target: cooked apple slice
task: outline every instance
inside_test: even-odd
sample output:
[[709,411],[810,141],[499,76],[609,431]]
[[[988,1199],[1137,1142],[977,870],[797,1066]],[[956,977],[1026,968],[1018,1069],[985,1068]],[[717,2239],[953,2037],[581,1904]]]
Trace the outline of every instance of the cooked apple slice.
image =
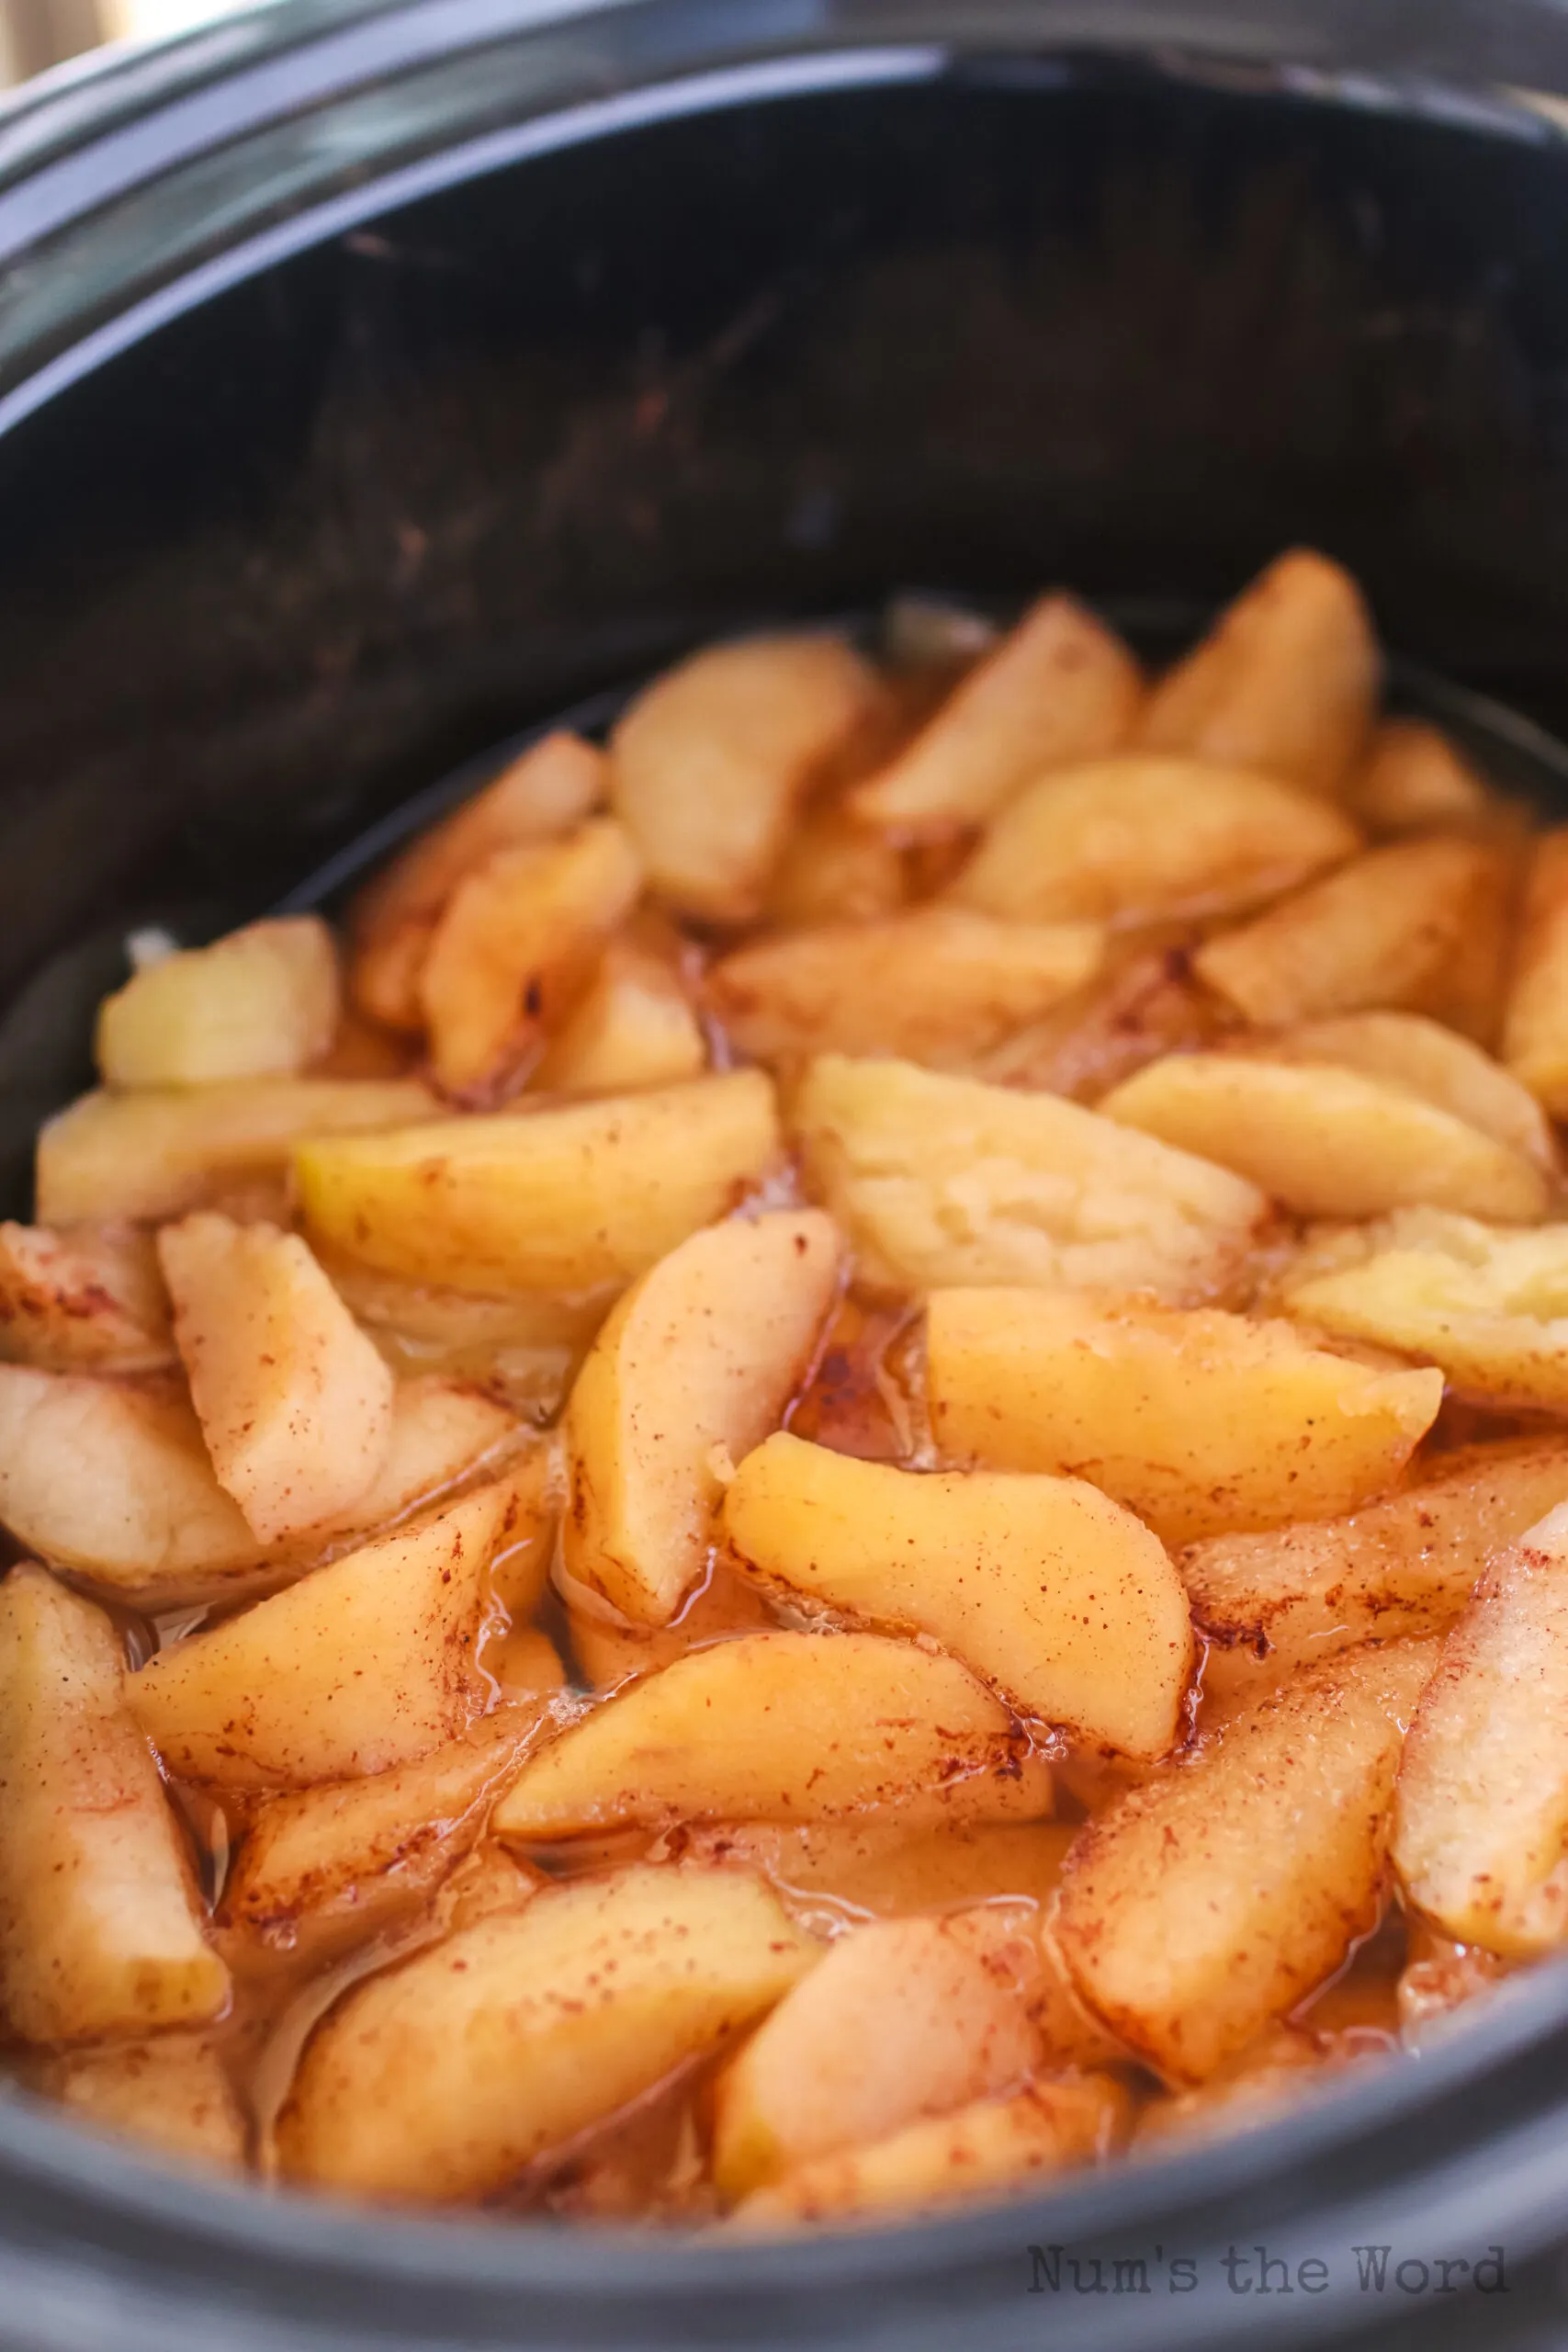
[[1269,1038],[1262,1048],[1268,1058],[1329,1062],[1398,1082],[1536,1165],[1553,1182],[1558,1176],[1558,1156],[1551,1128],[1536,1100],[1516,1077],[1470,1040],[1423,1015],[1393,1012],[1371,1012],[1304,1023]]
[[1262,769],[1319,791],[1334,794],[1343,786],[1370,735],[1382,668],[1370,616],[1353,577],[1314,549],[1297,548],[1280,557],[1225,610],[1208,636],[1154,688],[1143,718],[1138,740],[1150,748]]
[[1211,1295],[1232,1277],[1267,1212],[1266,1197],[1243,1179],[1064,1101],[919,1069],[897,1060],[854,1060],[829,1054],[813,1060],[795,1098],[793,1119],[809,1179],[849,1233],[865,1280],[899,1291],[967,1283],[1067,1283],[1152,1292],[1179,1303]]
[[1186,1593],[1160,1543],[1129,1512],[1078,1479],[985,1473],[924,1474],[863,1461],[780,1432],[745,1458],[725,1496],[724,1530],[736,1553],[758,1573],[816,1602],[891,1628],[931,1635],[1006,1695],[1021,1713],[1139,1758],[1158,1757],[1172,1746],[1193,1660]]
[[344,1080],[302,1077],[244,1080],[129,1094],[90,1092],[44,1125],[38,1137],[35,1191],[38,1220],[51,1227],[118,1219],[156,1219],[179,1215],[231,1184],[282,1176],[295,1144],[302,1137],[398,1127],[437,1115],[439,1105],[425,1087],[412,1080]]
[[749,1221],[732,1220],[693,1235],[641,1278],[611,1314],[574,1385],[566,1419],[570,1497],[562,1532],[567,1572],[637,1623],[666,1623],[705,1566],[722,1487],[714,1463],[717,1449],[737,1459],[776,1425],[809,1360],[840,1280],[840,1243],[832,1221],[819,1211],[776,1211]]
[[843,806],[831,803],[806,812],[793,831],[773,876],[766,914],[771,923],[791,930],[815,925],[865,921],[894,914],[910,895],[911,857],[895,838],[858,822]]
[[861,823],[896,828],[902,836],[939,836],[984,821],[1042,772],[1103,755],[1127,739],[1143,696],[1137,662],[1120,639],[1069,596],[1053,594],[1033,605],[1013,630],[982,658],[908,746],[884,770],[853,788],[848,803]]
[[1493,1563],[1448,1639],[1410,1733],[1396,1793],[1393,1858],[1409,1901],[1454,1938],[1507,1957],[1530,1959],[1560,1947],[1568,1934],[1568,1510],[1561,1503]]
[[597,1834],[624,1825],[663,1827],[686,1819],[817,1819],[895,1806],[912,1826],[948,1821],[1038,1817],[1051,1810],[1050,1770],[1000,1704],[957,1662],[931,1648],[865,1634],[813,1634],[777,1631],[744,1635],[692,1653],[616,1692],[527,1762],[493,1816],[497,1834],[524,1846]]
[[1243,1174],[1296,1214],[1313,1217],[1359,1219],[1421,1204],[1511,1222],[1530,1223],[1546,1214],[1548,1182],[1539,1164],[1450,1114],[1395,1079],[1372,1076],[1322,1061],[1276,1061],[1251,1053],[1177,1055],[1148,1066],[1101,1100],[1100,1113]]
[[608,946],[595,979],[547,1047],[530,1080],[534,1091],[571,1098],[623,1092],[673,1084],[699,1076],[707,1066],[707,1048],[700,1023],[671,962],[629,942],[617,940]]
[[693,1826],[677,1833],[671,1842],[682,1859],[736,1865],[759,1871],[788,1894],[809,1903],[823,1897],[849,1910],[886,1917],[946,1912],[1005,1898],[1043,1907],[1054,1894],[1075,1828],[1056,1822],[968,1823],[913,1829],[897,1815],[886,1820],[861,1816],[804,1823],[738,1822]]
[[1103,975],[1042,1019],[1017,1031],[977,1062],[974,1074],[1005,1086],[1066,1096],[1091,1107],[1116,1084],[1147,1064],[1171,1052],[1207,1049],[1232,1036],[1242,1025],[1239,1013],[1195,980],[1183,950],[1141,950],[1128,943],[1120,955],[1114,951]]
[[943,1919],[908,1918],[871,1923],[840,1938],[816,1969],[791,1990],[716,2080],[714,2102],[713,2174],[722,2195],[739,2198],[818,2157],[884,2137],[923,2116],[942,2114],[1014,2084],[1029,2074],[1043,2054],[1025,1998],[1039,1964],[1029,1935],[1008,1908],[983,1907]]
[[18,1543],[61,1567],[162,1607],[202,1595],[258,1566],[264,1549],[233,1501],[217,1484],[197,1419],[183,1395],[164,1385],[146,1387],[0,1364],[0,1520]]
[[676,911],[713,922],[744,922],[760,913],[795,813],[818,770],[881,717],[885,691],[868,664],[836,637],[802,635],[762,638],[705,649],[659,677],[634,702],[613,731],[613,802],[642,860],[652,888]]
[[506,1539],[517,1505],[512,1483],[502,1477],[448,1505],[407,1532],[383,1536],[208,1631],[194,1633],[159,1653],[128,1681],[129,1703],[172,1772],[234,1790],[297,1787],[391,1770],[457,1736],[482,1713],[491,1690],[476,1662],[489,1559]]
[[626,831],[612,820],[597,818],[558,842],[502,849],[460,883],[435,926],[418,984],[434,1074],[444,1093],[481,1106],[513,1091],[583,991],[607,941],[636,903],[643,881],[639,863]]
[[1407,718],[1389,718],[1376,728],[1366,760],[1350,779],[1346,797],[1352,813],[1374,833],[1393,837],[1440,828],[1486,824],[1499,820],[1506,808],[1443,732],[1427,722]]
[[1097,923],[1002,922],[956,908],[930,907],[873,922],[828,925],[746,945],[715,965],[707,978],[707,1002],[715,1018],[743,1053],[764,1061],[830,1047],[852,1053],[897,1052],[916,1060],[964,1063],[1061,1001],[1089,978],[1103,957],[1103,935]]
[[1555,1118],[1568,1115],[1568,827],[1545,833],[1533,843],[1521,928],[1505,1009],[1502,1052],[1508,1068]]
[[96,1063],[105,1083],[116,1089],[157,1088],[299,1072],[330,1047],[341,1015],[337,954],[331,932],[319,916],[306,915],[258,922],[220,939],[210,947],[174,952],[144,966],[99,1008],[96,1038]]
[[424,831],[356,898],[351,918],[350,990],[362,1012],[392,1029],[417,1033],[423,1025],[417,984],[436,923],[460,882],[499,851],[549,839],[579,822],[607,797],[608,763],[603,752],[570,733],[558,730],[522,752],[490,785],[436,825]]
[[181,2030],[41,2054],[23,2068],[20,2078],[27,2088],[64,2107],[74,2124],[136,2141],[160,2154],[230,2170],[244,2164],[248,2134],[245,2120],[213,2033]]
[[870,2224],[938,2207],[1004,2196],[1070,2167],[1101,2161],[1126,2140],[1133,2102],[1124,2086],[1106,2074],[1037,2082],[1013,2097],[978,2100],[952,2114],[923,2120],[874,2143],[796,2166],[740,2202],[735,2222],[750,2233],[811,2225]]
[[1258,1026],[1277,1026],[1368,1009],[1404,1009],[1427,1013],[1489,1044],[1501,1020],[1503,976],[1509,948],[1515,859],[1506,845],[1450,832],[1398,842],[1369,852],[1235,929],[1208,941],[1192,958],[1199,977]]
[[1420,1482],[1343,1518],[1194,1543],[1177,1556],[1197,1621],[1211,1643],[1204,1668],[1205,1701],[1286,1679],[1300,1666],[1368,1638],[1424,1634],[1443,1630],[1463,1607],[1492,1551],[1516,1541],[1568,1493],[1568,1443],[1547,1440],[1470,1446],[1438,1457]]
[[791,1922],[773,1894],[744,1872],[634,1867],[605,1880],[546,1891],[519,1909],[480,1922],[350,1992],[309,2043],[276,2134],[285,2176],[375,2197],[446,2200],[476,2197],[507,2183],[533,2160],[628,2102],[771,2007],[819,1957],[821,1947]]
[[1081,1995],[1125,2043],[1176,2084],[1201,2083],[1334,1971],[1376,1917],[1393,1792],[1404,1736],[1438,1655],[1435,1643],[1411,1642],[1354,1649],[1312,1668],[1201,1742],[1190,1757],[1123,1796],[1085,1828],[1066,1864],[1055,1936]]
[[120,1642],[104,1613],[26,1562],[11,1570],[0,1586],[0,1978],[8,2026],[25,2040],[52,2043],[201,2021],[214,2017],[228,2000],[228,1973],[203,1937],[189,1870],[152,1753],[125,1704]]
[[218,1481],[233,1497],[260,1542],[270,1544],[336,1519],[355,1504],[384,1469],[390,1453],[394,1380],[390,1369],[356,1324],[302,1239],[265,1223],[243,1226],[208,1212],[164,1227],[158,1238],[159,1259],[173,1305],[175,1337]]
[[738,1069],[672,1087],[515,1116],[461,1119],[373,1138],[320,1141],[299,1151],[295,1164],[301,1205],[312,1237],[374,1269],[411,1282],[492,1295],[514,1290],[582,1292],[631,1280],[699,1227],[723,1215],[777,1162],[779,1138],[773,1087],[761,1071]]
[[1290,1314],[1334,1333],[1435,1361],[1456,1386],[1493,1402],[1559,1412],[1568,1409],[1568,1224],[1551,1224],[1528,1233],[1491,1227],[1472,1219],[1430,1210],[1405,1210],[1343,1238],[1330,1269],[1318,1272],[1308,1254],[1300,1272],[1287,1274],[1285,1302]]
[[1044,922],[1092,920],[1127,923],[1235,914],[1258,906],[1349,856],[1362,844],[1357,828],[1320,795],[1245,768],[1148,753],[1127,753],[1042,776],[1010,802],[948,890],[956,903],[1009,920]]
[[500,1708],[459,1738],[392,1770],[276,1797],[259,1806],[248,1822],[237,1862],[224,1891],[221,1919],[268,1944],[323,1957],[343,1945],[364,1941],[423,1900],[478,1841],[494,1799],[550,1720],[547,1699]]
[[928,1316],[928,1387],[933,1432],[947,1458],[1091,1482],[1144,1519],[1167,1544],[1228,1531],[1259,1529],[1343,1511],[1393,1487],[1441,1406],[1443,1381],[1436,1371],[1380,1372],[1307,1344],[1287,1321],[1258,1321],[1209,1308],[1184,1312],[1079,1291],[958,1289],[932,1293]]
[[175,1359],[167,1304],[151,1235],[130,1227],[80,1227],[64,1233],[7,1222],[0,1225],[0,1356],[49,1370],[129,1373],[164,1367]]

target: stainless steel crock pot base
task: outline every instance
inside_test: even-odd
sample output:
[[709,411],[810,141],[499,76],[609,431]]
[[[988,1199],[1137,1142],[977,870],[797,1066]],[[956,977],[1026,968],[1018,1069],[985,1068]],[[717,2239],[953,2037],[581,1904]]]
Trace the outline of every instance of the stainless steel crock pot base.
[[[53,952],[149,901],[246,890],[249,912],[454,760],[714,628],[863,604],[895,580],[968,582],[1004,596],[1052,577],[1211,604],[1289,537],[1318,537],[1367,572],[1393,641],[1559,727],[1568,502],[1560,419],[1568,222],[1558,139],[1493,82],[1568,86],[1562,17],[1543,0],[1398,9],[1213,1],[1207,10],[848,1],[738,9],[649,0],[560,24],[491,18],[492,49],[405,70],[347,135],[342,100],[259,122],[254,86],[234,106],[233,135],[96,215],[108,176],[90,85],[75,103],[73,193],[7,288],[84,261],[49,345],[0,338],[0,391],[39,400],[0,442],[0,957],[6,991]],[[1218,2248],[1283,2233],[1501,2235],[1522,2265],[1562,2231],[1568,1995],[1551,1973],[1441,2053],[1230,2145],[1083,2183],[1052,2200],[844,2245],[716,2250],[361,2217],[174,2180],[18,2103],[0,2108],[0,2345],[169,2347],[849,2346],[1280,2344],[1367,2319],[1358,2300],[1188,2308],[1179,2297],[1044,2307],[1028,2293],[1030,2241]],[[355,180],[479,123],[475,90],[537,41],[553,74],[506,82],[502,112],[581,101],[585,143],[524,161],[521,143],[454,164],[452,189],[395,210]],[[607,89],[820,41],[837,45],[834,90],[797,59],[763,103],[743,81],[660,102],[668,120],[616,129]],[[170,251],[220,256],[273,210],[288,235],[168,294],[166,323],[73,381],[75,338],[171,277]],[[1418,2338],[1506,2345],[1549,2308],[1510,2266],[1511,2298]],[[1150,23],[1190,54],[1173,72],[1060,51]],[[341,18],[340,89],[384,68],[382,30]],[[1333,78],[1337,62],[1467,78],[1462,93]],[[27,160],[0,193],[12,223],[38,194]],[[964,69],[941,75],[942,34],[959,28]],[[854,42],[900,52],[845,74]]]

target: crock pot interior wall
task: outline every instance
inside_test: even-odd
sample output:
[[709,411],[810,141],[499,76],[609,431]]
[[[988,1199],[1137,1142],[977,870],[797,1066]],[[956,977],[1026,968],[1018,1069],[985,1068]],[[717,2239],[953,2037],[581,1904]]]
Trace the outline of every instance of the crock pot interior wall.
[[[1185,610],[1216,601],[1284,542],[1312,538],[1363,574],[1390,639],[1427,662],[1568,728],[1568,469],[1564,464],[1568,246],[1564,152],[1547,130],[1513,135],[1257,87],[1232,93],[1123,66],[1057,61],[970,68],[942,83],[792,99],[653,127],[477,181],[293,260],[170,325],[56,399],[0,444],[0,1000],[83,938],[167,905],[252,910],[397,798],[473,750],[709,632],[782,614],[844,611],[909,582],[1010,595],[1052,580]],[[40,1050],[9,1065],[16,1136],[69,1070],[56,997],[22,990],[45,1022],[0,1033]],[[51,2192],[22,2185],[5,2226],[47,2239]],[[731,2341],[726,2320],[694,2306],[687,2340]],[[214,2295],[228,2256],[187,2255]],[[1503,2126],[1478,2090],[1468,2128]],[[204,2344],[187,2319],[161,2341]],[[241,2341],[232,2314],[204,2343]],[[332,2342],[353,2298],[345,2272]]]
[[1563,153],[1551,133],[1528,138],[1050,61],[926,85],[823,95],[650,127],[458,187],[247,282],[105,367],[0,441],[0,989],[93,917],[190,887],[254,905],[372,812],[468,750],[697,636],[769,613],[834,610],[911,581],[1006,593],[1060,579],[1108,594],[1213,600],[1280,544],[1308,537],[1356,566],[1402,648],[1549,718],[1568,716],[1556,662],[1568,613],[1568,472],[1562,462],[1568,229]]

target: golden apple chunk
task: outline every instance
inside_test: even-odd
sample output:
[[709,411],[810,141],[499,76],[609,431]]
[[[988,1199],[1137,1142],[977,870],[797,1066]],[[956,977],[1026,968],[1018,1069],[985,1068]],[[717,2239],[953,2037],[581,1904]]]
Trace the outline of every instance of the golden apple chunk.
[[34,2042],[67,2041],[207,2020],[224,2007],[228,1973],[203,1937],[189,1866],[152,1753],[125,1702],[120,1641],[103,1612],[25,1562],[0,1583],[0,1983],[11,2030]]
[[805,1599],[886,1626],[934,1636],[1026,1715],[1139,1757],[1158,1757],[1173,1744],[1193,1659],[1186,1592],[1160,1544],[1133,1515],[1079,1479],[986,1473],[922,1474],[854,1458],[780,1432],[746,1458],[725,1496],[725,1532],[736,1554],[761,1575]]
[[1258,1321],[1213,1309],[1179,1311],[1135,1300],[1075,1291],[957,1289],[933,1292],[928,1312],[928,1383],[933,1433],[947,1458],[1088,1480],[1139,1514],[1168,1544],[1337,1514],[1393,1487],[1442,1404],[1442,1376],[1432,1370],[1381,1372],[1308,1344],[1287,1321]]
[[222,938],[210,947],[173,953],[145,966],[100,1006],[96,1038],[97,1065],[105,1083],[116,1089],[161,1088],[299,1072],[327,1050],[339,1023],[340,997],[336,948],[331,932],[320,917],[309,915],[258,922]]
[[699,1227],[728,1213],[775,1164],[780,1143],[773,1090],[761,1071],[737,1069],[677,1086],[517,1115],[465,1118],[374,1138],[317,1142],[297,1154],[296,1173],[304,1221],[313,1239],[402,1280],[489,1295],[516,1291],[586,1291],[634,1278]]
[[391,1447],[394,1382],[391,1370],[350,1314],[302,1238],[264,1223],[242,1225],[208,1212],[162,1228],[158,1254],[173,1306],[175,1338],[218,1481],[236,1500],[259,1540],[270,1544],[341,1517],[363,1497],[388,1464]]
[[775,1896],[745,1872],[634,1867],[612,1877],[540,1893],[523,1907],[481,1921],[352,1991],[329,2016],[308,2046],[276,2132],[285,2177],[373,2197],[454,2200],[502,2187],[532,2161],[650,2088],[682,2062],[714,2046],[773,2005],[819,1958],[821,1947],[790,1921]]
[[0,1225],[0,1357],[53,1371],[135,1372],[164,1367],[174,1359],[168,1308],[152,1237],[133,1227],[78,1227],[64,1233],[7,1222]]
[[776,1425],[811,1356],[839,1282],[840,1244],[830,1219],[818,1211],[784,1210],[709,1227],[689,1238],[641,1278],[613,1312],[577,1377],[566,1419],[570,1494],[563,1532],[566,1570],[637,1623],[668,1622],[705,1564],[722,1487],[713,1464],[716,1449],[739,1458]]
[[623,1826],[665,1826],[691,1818],[810,1820],[894,1807],[909,1825],[1041,1815],[1051,1810],[1051,1772],[1005,1710],[959,1663],[931,1648],[866,1634],[808,1634],[777,1631],[741,1635],[693,1652],[623,1688],[530,1758],[495,1811],[497,1833],[523,1846],[591,1835]]

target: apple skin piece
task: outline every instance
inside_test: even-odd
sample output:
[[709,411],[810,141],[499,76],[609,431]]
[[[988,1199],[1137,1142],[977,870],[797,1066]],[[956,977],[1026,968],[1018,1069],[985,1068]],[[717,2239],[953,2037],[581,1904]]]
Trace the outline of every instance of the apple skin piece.
[[1337,1515],[1391,1489],[1442,1405],[1442,1375],[1427,1369],[1382,1372],[1310,1344],[1289,1321],[1259,1321],[1213,1309],[1182,1311],[1089,1292],[968,1288],[935,1291],[929,1301],[927,1362],[932,1430],[945,1459],[1088,1480],[1139,1515],[1168,1544]]
[[1002,1693],[1019,1713],[1143,1759],[1163,1755],[1176,1741],[1194,1657],[1186,1591],[1160,1543],[1132,1513],[1081,1479],[990,1472],[919,1473],[853,1458],[780,1431],[745,1459],[725,1496],[725,1532],[735,1554],[771,1587],[876,1625],[932,1637]]
[[483,1713],[492,1689],[476,1660],[490,1560],[507,1540],[522,1509],[513,1482],[502,1476],[437,1510],[412,1527],[377,1539],[208,1631],[194,1633],[159,1653],[128,1681],[129,1704],[173,1773],[222,1789],[298,1788],[391,1770],[457,1736]]
[[394,1379],[391,1370],[353,1317],[302,1238],[265,1222],[242,1226],[213,1213],[199,1213],[163,1228],[158,1238],[159,1260],[172,1301],[175,1334],[216,1476],[264,1544],[293,1538],[352,1510],[389,1464],[392,1438]]
[[637,1865],[606,1879],[546,1890],[519,1908],[483,1919],[355,1988],[329,2014],[307,2047],[276,2133],[285,2177],[368,2198],[448,2202],[484,2195],[754,2019],[819,1961],[823,1948],[795,1924],[761,1882],[740,1871]]
[[530,1758],[496,1809],[495,1832],[523,1848],[638,1826],[662,1829],[684,1820],[814,1820],[884,1809],[919,1828],[947,1821],[1040,1817],[1052,1808],[1050,1770],[1002,1707],[961,1665],[934,1649],[866,1634],[807,1634],[780,1631],[741,1635],[694,1652],[624,1687]]
[[586,1291],[631,1281],[700,1227],[726,1215],[779,1164],[780,1140],[773,1085],[755,1069],[717,1073],[675,1086],[513,1115],[469,1116],[375,1138],[321,1141],[296,1155],[296,1173],[304,1224],[312,1240],[406,1282],[494,1297],[513,1292]]
[[1394,1784],[1404,1736],[1438,1657],[1433,1640],[1362,1646],[1326,1659],[1201,1740],[1191,1753],[1118,1800],[1087,1825],[1067,1858],[1055,1925],[1055,1940],[1080,1996],[1127,2047],[1176,2086],[1202,2084],[1331,1974],[1378,1917]]
[[805,1373],[840,1281],[840,1241],[830,1218],[818,1210],[781,1210],[706,1227],[682,1242],[626,1294],[599,1335],[574,1384],[566,1418],[570,1495],[562,1534],[566,1571],[639,1625],[667,1623],[706,1565],[723,1487],[713,1464],[716,1449],[739,1459],[776,1425]]
[[9,2028],[26,2041],[64,2042],[208,2021],[226,2006],[228,1972],[203,1935],[190,1867],[147,1739],[126,1706],[120,1642],[107,1616],[30,1563],[22,1563],[0,1582],[0,1984]]

